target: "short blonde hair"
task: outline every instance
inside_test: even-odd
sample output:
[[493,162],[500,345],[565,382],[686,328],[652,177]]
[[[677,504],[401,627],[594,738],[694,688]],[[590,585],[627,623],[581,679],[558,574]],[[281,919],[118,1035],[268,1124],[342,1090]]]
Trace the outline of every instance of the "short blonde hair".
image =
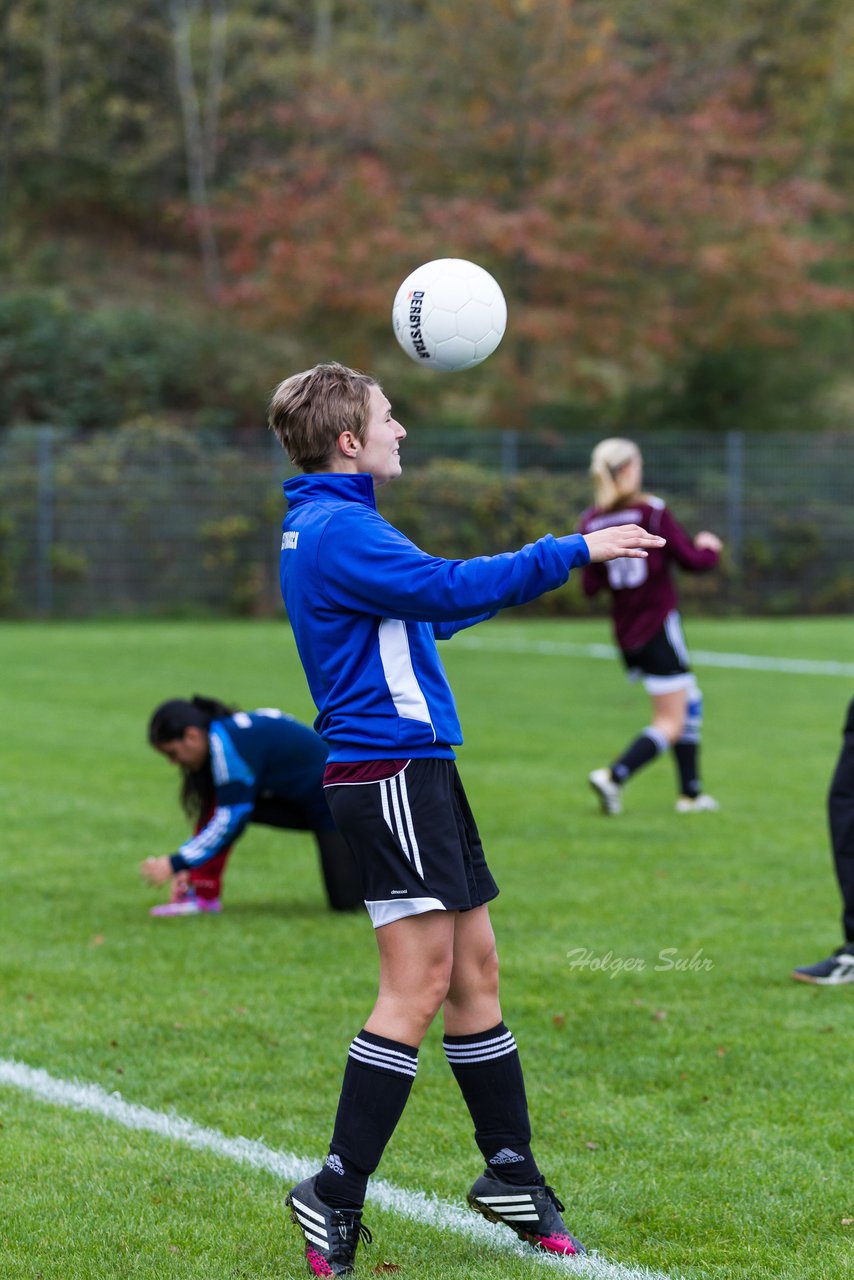
[[596,506],[605,512],[613,510],[635,494],[635,488],[627,483],[626,465],[642,456],[638,447],[632,440],[616,437],[602,440],[594,449],[591,457],[590,472],[593,479]]
[[368,375],[334,362],[328,362],[291,376],[280,383],[273,391],[268,408],[268,423],[293,463],[308,472],[323,470],[328,464],[340,434],[348,430],[363,444],[367,425],[370,388],[379,384]]

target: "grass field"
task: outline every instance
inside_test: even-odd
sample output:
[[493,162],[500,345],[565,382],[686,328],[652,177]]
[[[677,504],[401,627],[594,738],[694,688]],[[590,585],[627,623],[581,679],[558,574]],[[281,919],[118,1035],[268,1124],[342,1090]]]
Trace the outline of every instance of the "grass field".
[[[838,900],[826,841],[824,799],[852,682],[841,678],[697,667],[706,698],[705,782],[722,803],[720,815],[675,816],[672,764],[663,759],[631,784],[623,817],[607,821],[596,810],[585,779],[647,721],[644,693],[626,685],[615,662],[517,652],[537,640],[606,641],[604,624],[514,621],[478,630],[496,649],[466,649],[462,635],[443,649],[467,736],[459,762],[502,893],[493,910],[503,960],[503,1008],[526,1065],[537,1156],[564,1200],[569,1226],[607,1261],[693,1280],[839,1280],[854,1273],[854,1191],[850,1092],[852,988],[829,990],[791,982],[790,967],[822,958],[839,941]],[[144,744],[146,715],[162,698],[207,692],[247,707],[279,704],[305,720],[313,715],[287,627],[276,624],[96,624],[0,627],[2,890],[0,897],[0,1057],[118,1092],[130,1102],[318,1160],[325,1153],[348,1042],[368,1013],[375,986],[374,942],[367,920],[326,913],[310,838],[254,828],[235,853],[221,917],[153,922],[146,910],[157,897],[136,874],[142,857],[172,851],[184,834],[173,771]],[[296,1230],[285,1221],[283,1180],[209,1153],[0,1086],[0,1276],[14,1280],[269,1279],[305,1275]],[[444,1060],[437,1025],[423,1047],[413,1096],[380,1170],[389,1182],[460,1204],[480,1166],[468,1118]],[[360,1273],[492,1280],[541,1272],[541,1262],[368,1207],[375,1244],[360,1254]],[[689,640],[696,649],[843,661],[851,658],[851,623],[843,620],[690,623]]]

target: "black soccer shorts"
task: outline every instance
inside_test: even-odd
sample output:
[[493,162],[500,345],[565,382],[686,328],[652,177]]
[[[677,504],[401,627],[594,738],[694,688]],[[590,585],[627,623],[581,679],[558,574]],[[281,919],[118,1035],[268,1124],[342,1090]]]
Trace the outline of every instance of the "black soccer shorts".
[[695,682],[689,664],[689,657],[678,612],[672,611],[667,616],[661,628],[644,646],[631,650],[622,650],[621,654],[630,680],[641,680],[649,694],[661,694],[684,688],[690,688]]
[[412,759],[395,776],[378,781],[326,785],[325,795],[337,827],[349,844],[361,871],[366,905],[375,929],[407,916],[435,910],[469,910],[495,898],[499,890],[488,868],[477,828],[453,759]]

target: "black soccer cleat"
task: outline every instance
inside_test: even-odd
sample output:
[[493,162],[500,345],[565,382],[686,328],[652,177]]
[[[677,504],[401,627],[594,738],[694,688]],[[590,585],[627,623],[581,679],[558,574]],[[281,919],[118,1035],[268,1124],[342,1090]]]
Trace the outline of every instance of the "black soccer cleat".
[[568,1230],[561,1216],[564,1207],[551,1187],[541,1185],[519,1186],[504,1181],[488,1169],[473,1185],[467,1197],[470,1207],[489,1220],[506,1224],[523,1240],[540,1250],[560,1255],[584,1255],[588,1251]]
[[305,1242],[305,1257],[312,1275],[324,1277],[353,1274],[355,1254],[360,1238],[369,1244],[372,1238],[369,1229],[362,1224],[362,1211],[332,1208],[319,1198],[315,1190],[316,1175],[301,1182],[289,1192],[285,1202],[291,1207],[292,1220],[301,1228]]

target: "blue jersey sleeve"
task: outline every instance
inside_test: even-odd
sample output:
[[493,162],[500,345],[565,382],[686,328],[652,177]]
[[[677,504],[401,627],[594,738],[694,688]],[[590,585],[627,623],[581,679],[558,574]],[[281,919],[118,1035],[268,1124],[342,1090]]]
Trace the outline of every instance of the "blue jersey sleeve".
[[237,750],[222,723],[214,721],[209,730],[210,759],[217,806],[204,828],[183,844],[170,859],[174,872],[202,865],[224,850],[240,836],[248,823],[254,808],[257,783],[253,769]]
[[445,560],[425,553],[380,516],[366,521],[363,507],[356,512],[342,511],[332,517],[322,538],[319,557],[326,592],[337,606],[359,612],[414,622],[451,623],[479,620],[506,607],[522,604],[566,583],[571,568],[589,563],[588,547],[580,534],[561,537],[546,536],[518,551],[464,560]]
[[202,865],[232,844],[241,834],[248,822],[255,805],[251,804],[218,805],[205,827],[190,840],[184,843],[178,852],[170,858],[173,870],[178,871]]
[[435,640],[445,640],[450,638],[458,632],[490,619],[496,616],[497,610],[492,610],[473,617],[451,622],[434,622],[432,626]]

